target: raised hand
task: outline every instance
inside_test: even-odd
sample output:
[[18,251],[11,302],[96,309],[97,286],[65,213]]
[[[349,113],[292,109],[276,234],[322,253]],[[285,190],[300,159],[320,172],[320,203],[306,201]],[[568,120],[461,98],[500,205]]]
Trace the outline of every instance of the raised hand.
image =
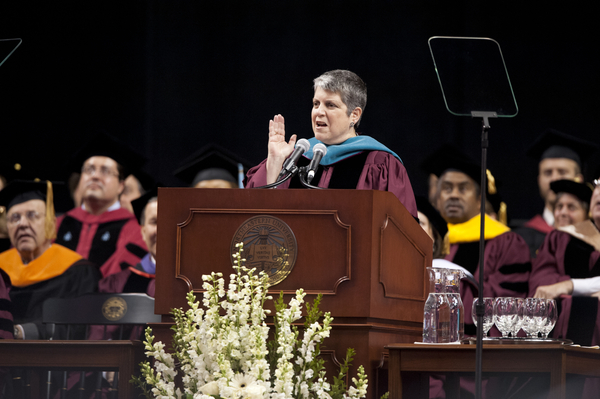
[[269,121],[269,133],[267,166],[267,183],[271,183],[275,182],[286,158],[290,156],[294,149],[297,137],[295,134],[291,136],[289,142],[286,141],[285,136],[285,121],[283,115],[277,114],[273,119]]

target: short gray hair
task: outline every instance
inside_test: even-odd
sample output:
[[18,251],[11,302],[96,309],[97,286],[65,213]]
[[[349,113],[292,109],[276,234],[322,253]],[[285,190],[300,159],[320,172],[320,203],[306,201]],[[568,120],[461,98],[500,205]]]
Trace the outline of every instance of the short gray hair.
[[[347,107],[347,114],[350,115],[355,108],[360,107],[364,113],[367,100],[367,88],[365,83],[359,76],[352,72],[347,70],[331,70],[314,79],[314,88],[315,92],[319,88],[339,94],[342,100]],[[357,121],[356,126],[358,126],[362,117],[361,113],[361,118]]]

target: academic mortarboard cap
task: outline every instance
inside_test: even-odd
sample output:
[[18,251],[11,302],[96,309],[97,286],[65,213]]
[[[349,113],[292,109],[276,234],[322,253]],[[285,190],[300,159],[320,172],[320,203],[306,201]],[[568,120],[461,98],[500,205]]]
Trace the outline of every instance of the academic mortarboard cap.
[[458,171],[465,174],[479,184],[481,180],[481,166],[458,148],[451,145],[444,145],[430,156],[428,165],[429,171],[439,177],[447,171]]
[[587,183],[581,183],[571,180],[557,180],[550,183],[550,187],[556,194],[561,193],[568,193],[576,196],[579,200],[588,204],[590,203],[593,190],[591,186]]
[[441,157],[445,157],[449,154],[463,154],[459,147],[452,143],[444,143],[432,153],[423,160],[420,165],[422,170],[429,174],[433,174],[439,177],[438,170],[438,165],[436,161]]
[[4,189],[0,191],[0,206],[4,206],[7,212],[16,205],[32,200],[43,200],[46,204],[46,235],[50,238],[54,238],[54,225],[52,222],[55,216],[54,200],[55,194],[64,195],[69,195],[64,184],[59,182],[37,181],[13,180]]
[[86,160],[94,156],[104,156],[112,159],[122,166],[125,172],[125,177],[130,174],[133,170],[139,169],[146,162],[146,158],[125,143],[114,137],[102,131],[96,131],[91,139],[75,152],[71,158],[68,165],[69,172],[80,172],[83,165]]
[[14,180],[7,185],[4,189],[0,191],[0,205],[6,207],[7,211],[13,206],[27,201],[36,199],[46,201],[47,195],[47,181],[36,181]]
[[417,210],[422,213],[428,218],[431,225],[435,228],[442,238],[447,234],[448,230],[447,223],[440,214],[431,204],[427,198],[423,196],[416,196]]
[[[14,205],[34,199],[38,199],[46,201],[48,193],[48,181],[30,180],[13,180],[2,190],[0,190],[0,206],[4,206],[8,209]],[[58,197],[69,196],[68,190],[63,182],[50,182],[52,187],[52,201],[56,202]]]
[[155,197],[158,195],[157,191],[158,187],[156,186],[149,190],[144,194],[135,200],[131,202],[132,207],[139,224],[141,225],[141,217],[144,210],[149,200]]
[[582,168],[587,159],[598,149],[597,144],[592,142],[569,135],[553,129],[549,129],[538,137],[529,148],[526,155],[532,158],[539,162],[544,159],[551,158],[565,158],[573,160]]
[[[186,159],[182,161],[179,168],[173,174],[193,188],[199,181],[217,179],[229,181],[237,185],[239,181],[238,177],[241,172],[243,178],[244,171],[250,167],[250,164],[232,152],[216,144],[210,144],[203,147]],[[239,164],[242,167],[240,172]]]

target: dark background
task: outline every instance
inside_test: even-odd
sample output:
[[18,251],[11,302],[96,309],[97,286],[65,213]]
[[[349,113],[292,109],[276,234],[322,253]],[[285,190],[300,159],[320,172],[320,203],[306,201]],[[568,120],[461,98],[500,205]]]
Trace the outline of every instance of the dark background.
[[[500,43],[520,112],[515,118],[491,119],[489,167],[501,184],[511,218],[526,218],[543,209],[536,185],[537,162],[525,157],[526,148],[548,127],[597,142],[599,96],[597,26],[594,12],[582,2],[554,4],[529,2],[433,1],[191,1],[149,0],[112,2],[24,2],[0,2],[0,38],[21,37],[24,43],[0,69],[0,126],[4,161],[17,161],[39,178],[61,178],[61,168],[72,152],[85,142],[91,128],[107,129],[150,159],[144,169],[169,186],[182,184],[172,174],[182,160],[207,143],[216,142],[256,164],[266,156],[268,121],[278,112],[285,116],[288,136],[312,137],[310,118],[313,79],[325,71],[340,68],[355,71],[369,86],[368,102],[359,131],[383,142],[403,158],[416,193],[426,193],[426,175],[420,168],[422,160],[444,142],[453,141],[473,157],[479,158],[481,120],[455,116],[446,111],[426,40],[435,35],[489,37]],[[596,155],[586,177],[590,180],[598,162]]]

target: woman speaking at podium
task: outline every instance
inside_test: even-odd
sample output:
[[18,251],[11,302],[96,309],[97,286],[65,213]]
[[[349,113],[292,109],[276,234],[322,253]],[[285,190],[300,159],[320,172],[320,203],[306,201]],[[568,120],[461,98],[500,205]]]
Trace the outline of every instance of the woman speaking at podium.
[[[314,146],[319,143],[325,144],[327,150],[313,179],[313,183],[322,188],[382,190],[392,192],[416,219],[417,207],[409,177],[398,155],[371,137],[360,135],[356,132],[366,105],[367,95],[366,84],[353,72],[345,70],[334,70],[325,73],[314,80],[314,95],[311,115],[312,127],[315,137],[308,140],[311,149],[306,151],[298,162],[298,167],[308,166],[312,158]],[[293,134],[287,142],[285,136],[285,124],[283,115],[276,115],[269,123],[268,158],[248,171],[246,188],[258,187],[277,182],[285,161],[294,151],[297,137]],[[276,188],[304,188],[297,175],[281,184]]]

